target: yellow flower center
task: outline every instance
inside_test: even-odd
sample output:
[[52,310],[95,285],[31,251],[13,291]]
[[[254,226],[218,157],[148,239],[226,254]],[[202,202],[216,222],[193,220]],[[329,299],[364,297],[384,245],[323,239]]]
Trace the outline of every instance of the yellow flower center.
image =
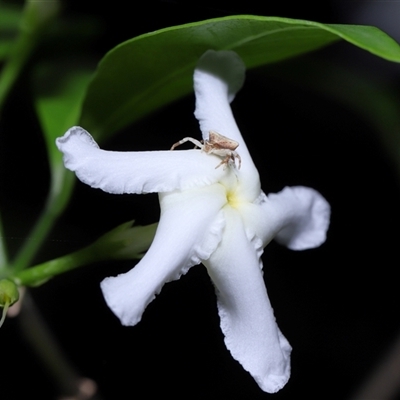
[[238,208],[238,207],[241,202],[238,196],[236,191],[227,191],[226,194],[227,201],[228,205],[229,205],[234,208]]

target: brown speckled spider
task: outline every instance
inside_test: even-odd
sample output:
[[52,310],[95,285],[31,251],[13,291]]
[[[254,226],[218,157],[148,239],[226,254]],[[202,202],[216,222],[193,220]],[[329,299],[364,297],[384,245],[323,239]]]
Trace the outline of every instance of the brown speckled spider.
[[186,142],[190,141],[198,147],[203,151],[208,154],[214,154],[224,159],[214,168],[217,168],[224,164],[228,166],[231,160],[235,166],[235,158],[238,159],[238,170],[241,166],[241,158],[239,154],[235,151],[239,144],[239,143],[214,131],[209,131],[209,139],[204,141],[200,141],[191,137],[186,137],[175,143],[171,148],[172,151],[178,146]]

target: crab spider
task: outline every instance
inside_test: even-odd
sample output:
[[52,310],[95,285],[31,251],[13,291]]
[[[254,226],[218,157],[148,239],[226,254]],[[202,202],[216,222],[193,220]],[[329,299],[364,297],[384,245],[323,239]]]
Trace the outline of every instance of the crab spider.
[[198,140],[191,137],[186,137],[175,143],[171,148],[172,151],[178,146],[186,142],[192,142],[195,146],[199,148],[207,154],[214,154],[224,159],[214,168],[217,168],[224,164],[228,165],[231,159],[235,165],[235,158],[237,158],[239,163],[238,168],[239,170],[241,166],[241,158],[239,154],[235,151],[239,144],[235,141],[218,133],[214,131],[209,131],[209,139],[201,142]]

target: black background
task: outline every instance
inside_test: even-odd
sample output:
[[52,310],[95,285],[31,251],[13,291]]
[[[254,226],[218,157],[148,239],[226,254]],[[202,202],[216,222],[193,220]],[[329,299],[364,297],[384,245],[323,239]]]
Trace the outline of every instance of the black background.
[[[398,224],[400,220],[398,187],[395,167],[382,147],[378,132],[344,106],[314,91],[272,78],[266,69],[248,72],[246,84],[232,105],[238,124],[259,169],[264,192],[277,192],[287,185],[303,185],[313,187],[325,196],[332,206],[332,218],[327,242],[319,248],[303,252],[292,252],[272,242],[263,254],[265,280],[279,326],[293,347],[291,379],[285,388],[275,395],[264,394],[225,348],[217,314],[214,291],[204,267],[196,266],[178,281],[167,284],[154,302],[150,304],[137,327],[123,328],[105,304],[98,283],[105,277],[129,270],[136,262],[116,262],[93,265],[57,278],[31,291],[34,300],[69,360],[81,374],[96,380],[103,399],[143,399],[167,396],[177,399],[295,399],[301,397],[316,399],[350,399],[391,346],[400,330],[397,267]],[[85,52],[97,60],[116,44],[139,34],[178,24],[234,14],[249,14],[289,17],[331,23],[355,22],[361,2],[268,2],[246,1],[235,6],[213,1],[191,2],[151,0],[130,6],[123,2],[94,3],[74,1],[65,2],[64,21],[73,24],[74,18],[95,16],[101,33],[96,40],[84,43],[77,37],[68,44],[65,52],[78,57]],[[48,173],[40,129],[30,102],[29,65],[8,100],[0,127],[0,199],[8,244],[14,252],[25,238],[46,196]],[[133,196],[113,196],[78,183],[70,205],[58,223],[35,261],[41,262],[79,248],[118,224],[133,219],[143,225],[159,220],[157,195]],[[7,320],[1,331],[1,363],[0,396],[2,400],[29,398],[54,399],[60,394],[49,373],[33,351],[17,318]],[[122,132],[104,145],[107,149],[130,150],[166,149],[183,136],[198,136],[197,123],[193,115],[195,97],[191,96],[161,110]],[[395,90],[399,88],[399,68],[342,42],[319,52],[314,57],[357,67],[385,78]],[[43,46],[34,59],[47,51]]]

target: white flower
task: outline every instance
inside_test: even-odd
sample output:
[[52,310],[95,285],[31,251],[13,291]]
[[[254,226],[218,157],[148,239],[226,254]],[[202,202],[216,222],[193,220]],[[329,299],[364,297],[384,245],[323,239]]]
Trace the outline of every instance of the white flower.
[[158,192],[161,210],[160,221],[153,243],[143,258],[130,272],[106,279],[100,284],[107,303],[124,325],[134,325],[139,322],[146,306],[154,299],[166,282],[176,280],[194,265],[204,263],[215,286],[218,302],[218,310],[226,345],[232,355],[254,378],[263,391],[273,393],[282,388],[290,377],[290,357],[291,347],[278,328],[264,283],[260,256],[265,246],[273,239],[293,250],[301,250],[316,247],[325,241],[330,215],[330,206],[317,191],[304,187],[287,187],[277,194],[266,195],[261,191],[259,175],[235,121],[229,104],[244,82],[245,66],[236,53],[228,51],[207,51],[198,62],[194,74],[194,86],[196,97],[196,117],[199,121],[204,141],[208,139],[209,131],[215,131],[240,143],[237,151],[241,158],[241,169],[237,168],[232,161],[228,166],[215,167],[221,162],[221,157],[198,150],[138,152],[117,152],[101,150],[91,136],[81,127],[73,127],[61,138],[57,139],[57,146],[64,154],[64,165],[75,173],[82,182],[110,193],[143,193]]

